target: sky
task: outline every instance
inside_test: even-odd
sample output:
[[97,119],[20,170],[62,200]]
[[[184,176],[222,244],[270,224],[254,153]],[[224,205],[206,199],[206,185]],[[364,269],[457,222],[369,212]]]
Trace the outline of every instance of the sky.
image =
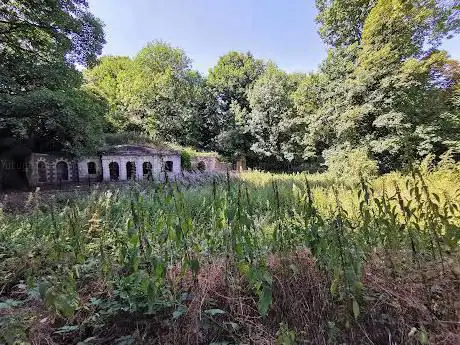
[[[176,47],[182,48],[192,60],[194,68],[205,74],[215,65],[219,57],[233,50],[252,53],[255,57],[275,62],[279,67],[288,72],[313,72],[326,56],[326,48],[319,37],[315,17],[317,13],[313,0],[89,0],[91,11],[104,22],[107,42],[103,51],[103,55],[116,55],[133,56],[148,42],[158,40],[164,41]],[[460,35],[446,42],[441,46],[448,51],[452,57],[460,60]]]

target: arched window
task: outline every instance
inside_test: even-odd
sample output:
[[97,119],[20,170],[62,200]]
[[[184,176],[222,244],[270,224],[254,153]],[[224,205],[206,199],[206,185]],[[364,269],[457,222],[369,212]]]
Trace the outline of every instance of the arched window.
[[96,166],[95,162],[88,162],[87,165],[87,170],[89,175],[95,175],[96,173]]
[[110,180],[115,181],[117,181],[119,178],[119,166],[117,162],[112,162],[110,163],[109,164],[109,168]]
[[126,165],[127,178],[128,180],[137,178],[136,177],[136,166],[135,162],[127,162]]
[[166,161],[164,165],[164,170],[167,172],[172,172],[173,170],[173,161]]
[[57,180],[60,181],[66,181],[69,179],[68,166],[66,162],[62,161],[61,161],[56,164],[56,170]]
[[142,164],[144,178],[150,179],[152,176],[152,164],[149,162],[144,162],[143,165]]
[[39,161],[41,162],[38,162],[37,167],[39,179],[37,180],[40,182],[46,182],[47,180],[47,175],[46,166],[44,162],[43,161]]
[[197,164],[197,168],[200,172],[204,172],[206,170],[206,166],[205,162],[201,161]]

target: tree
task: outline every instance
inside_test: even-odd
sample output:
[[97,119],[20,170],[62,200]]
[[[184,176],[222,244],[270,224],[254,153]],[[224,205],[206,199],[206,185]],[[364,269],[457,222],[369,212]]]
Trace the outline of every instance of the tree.
[[[421,0],[417,1],[381,0],[373,2],[362,24],[352,26],[360,28],[351,42],[326,34],[326,41],[335,45],[321,69],[325,81],[319,110],[314,117],[316,125],[310,127],[306,144],[312,154],[325,149],[343,146],[356,147],[367,146],[378,160],[381,169],[386,170],[400,168],[405,161],[422,157],[430,152],[438,154],[458,144],[458,116],[447,97],[450,91],[444,86],[449,77],[438,72],[446,70],[447,54],[436,50],[440,41],[454,31],[458,10],[446,1]],[[339,1],[332,1],[329,6],[343,9],[345,4]],[[348,24],[350,19],[359,24],[363,20],[336,16]],[[326,22],[325,32],[331,29]],[[345,23],[344,28],[350,27]]]
[[106,117],[110,125],[108,129],[114,132],[127,132],[133,131],[148,135],[152,139],[169,141],[204,149],[212,148],[213,140],[219,133],[218,105],[212,90],[208,85],[207,80],[197,72],[192,70],[190,60],[181,49],[173,47],[163,42],[153,42],[146,45],[132,60],[127,57],[115,57],[109,56],[101,58],[95,66],[85,72],[86,87],[103,96],[109,101],[110,110]]
[[58,152],[76,155],[88,153],[101,144],[103,119],[107,107],[105,101],[88,90],[80,89],[72,89],[60,92],[43,88],[26,94],[12,95],[7,102],[0,104],[0,112],[2,116],[0,123],[0,137],[5,138],[11,136],[18,142],[24,142],[34,152]]
[[108,126],[107,130],[110,132],[129,129],[129,115],[122,101],[120,85],[124,76],[132,66],[132,61],[129,57],[117,56],[104,56],[98,60],[95,66],[84,71],[85,85],[95,92],[101,94],[107,101],[110,107],[106,115]]
[[292,81],[286,73],[280,70],[274,64],[269,64],[266,70],[254,84],[248,93],[249,105],[251,109],[249,116],[248,126],[255,140],[250,149],[263,158],[268,158],[268,160],[284,161],[291,162],[300,156],[302,152],[298,148],[300,143],[296,139],[297,126],[302,125],[302,119],[296,118],[291,97],[294,87]]
[[[299,89],[295,95],[295,102],[299,112],[306,117],[306,122],[304,139],[303,143],[304,147],[304,158],[313,161],[321,162],[321,156],[323,151],[330,148],[338,143],[338,136],[343,128],[339,124],[340,115],[348,109],[348,96],[350,89],[350,84],[355,67],[355,63],[358,50],[358,45],[354,44],[347,47],[333,49],[329,50],[328,57],[322,62],[318,75],[306,82],[304,86],[305,90]],[[317,96],[317,101],[313,99],[309,101],[307,97],[314,97],[315,93]]]
[[242,155],[247,155],[251,153],[250,148],[252,140],[251,136],[247,129],[247,121],[246,114],[251,111],[247,94],[250,88],[263,72],[265,68],[265,63],[261,60],[256,59],[249,53],[243,53],[232,51],[221,57],[219,59],[215,67],[210,70],[207,82],[209,86],[213,90],[218,106],[219,122],[220,130],[218,136],[215,138],[216,148],[230,158]]
[[[356,43],[360,44],[365,22],[372,9],[378,4],[379,0],[316,0],[316,6],[318,10],[318,14],[316,20],[320,25],[319,33],[324,42],[330,46],[336,48],[342,48]],[[411,0],[404,3],[409,6],[413,6],[419,8],[424,8],[431,13],[434,37],[439,38],[439,33],[452,32],[459,32],[460,28],[460,20],[459,16],[460,4],[459,0]],[[388,0],[387,5],[393,2]]]
[[189,102],[190,115],[186,120],[185,126],[183,129],[183,144],[206,150],[212,150],[215,146],[215,138],[219,135],[221,127],[220,121],[218,104],[214,95],[213,91],[209,86],[206,79],[197,72],[190,74]]
[[88,11],[88,4],[85,0],[51,1],[20,0],[1,4],[0,10],[0,115],[0,131],[2,138],[13,138],[9,141],[13,147],[18,141],[27,143],[30,149],[40,152],[51,149],[77,153],[90,147],[100,135],[101,131],[99,116],[103,115],[104,101],[85,90],[79,90],[82,78],[74,64],[88,66],[93,64],[105,41],[101,22]]
[[364,23],[370,11],[376,2],[376,0],[316,0],[316,6],[318,10],[317,21],[320,25],[319,33],[324,42],[330,46],[337,48],[344,47],[360,42]]
[[263,61],[254,58],[251,53],[243,53],[232,51],[220,57],[215,67],[210,70],[208,78],[209,85],[214,88],[224,110],[228,110],[232,101],[237,101],[241,107],[246,108],[249,106],[246,93],[250,87],[264,71],[265,65]]
[[173,47],[166,43],[157,41],[147,44],[134,58],[127,68],[118,75],[116,79],[118,84],[117,93],[117,104],[121,104],[122,111],[128,116],[127,121],[129,129],[135,129],[143,131],[153,138],[185,144],[191,139],[186,130],[195,114],[196,101],[193,99],[199,95],[198,89],[202,87],[201,76],[191,69],[191,62],[183,50]]
[[444,81],[443,85],[447,91],[446,94],[450,102],[452,107],[460,112],[460,62],[456,60],[449,59],[442,69],[437,71],[438,75],[437,76],[438,80]]
[[3,2],[0,8],[0,67],[2,74],[0,81],[0,93],[23,92],[42,87],[46,87],[55,89],[77,84],[81,81],[79,74],[74,68],[74,64],[86,66],[92,65],[101,51],[105,41],[101,22],[88,11],[87,0],[53,1],[27,0]]
[[295,90],[291,95],[298,123],[302,124],[299,130],[292,135],[297,135],[296,141],[300,144],[297,145],[302,148],[302,157],[307,160],[323,150],[317,149],[316,145],[320,146],[320,140],[319,133],[321,125],[317,117],[321,104],[321,98],[322,94],[325,90],[326,86],[323,80],[324,76],[320,74],[309,74],[300,79]]
[[351,96],[352,106],[346,115],[350,131],[345,135],[356,138],[355,142],[367,134],[371,149],[381,161],[393,163],[383,167],[389,169],[397,168],[406,161],[432,153],[439,154],[452,146],[460,137],[452,137],[451,132],[445,130],[452,126],[458,127],[454,114],[447,115],[447,105],[444,98],[445,88],[435,79],[435,72],[447,63],[447,53],[436,51],[437,44],[449,33],[448,29],[440,30],[444,25],[444,8],[440,8],[436,2],[430,1],[406,2],[400,0],[378,1],[366,20],[363,32],[362,45],[358,58],[355,73],[354,92]]

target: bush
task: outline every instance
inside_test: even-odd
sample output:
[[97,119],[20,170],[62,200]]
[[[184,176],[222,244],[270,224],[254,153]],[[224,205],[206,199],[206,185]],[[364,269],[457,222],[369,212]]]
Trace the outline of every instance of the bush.
[[104,136],[104,140],[105,144],[109,146],[118,145],[130,144],[131,145],[142,145],[161,146],[165,146],[163,142],[153,139],[142,133],[136,132],[119,132],[117,133],[106,133]]
[[325,155],[325,164],[328,168],[328,173],[334,178],[342,180],[351,184],[359,182],[360,178],[368,179],[377,176],[378,170],[377,162],[369,157],[368,150],[364,147],[354,148],[346,147],[348,148],[340,149],[328,150]]
[[186,150],[181,150],[181,166],[183,170],[191,170],[191,160],[192,156],[189,150],[184,149]]

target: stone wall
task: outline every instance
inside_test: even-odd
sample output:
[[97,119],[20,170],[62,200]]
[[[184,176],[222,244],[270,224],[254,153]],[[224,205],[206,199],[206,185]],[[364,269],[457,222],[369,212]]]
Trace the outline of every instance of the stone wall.
[[[27,175],[30,186],[38,186],[46,184],[53,184],[70,182],[78,180],[78,167],[76,161],[67,157],[33,153],[31,155],[27,169]],[[59,178],[58,173],[58,164],[62,166],[67,173],[62,176],[64,178]]]
[[[86,180],[97,181],[102,180],[102,175],[103,175],[101,158],[96,156],[94,157],[87,157],[81,158],[78,162],[78,171],[79,179],[82,181]],[[90,163],[94,163],[95,165],[96,170],[94,174],[90,174],[89,172],[89,168],[88,164]]]
[[172,162],[172,171],[166,173],[173,175],[181,173],[181,164],[180,155],[146,155],[142,156],[136,155],[125,155],[121,156],[117,155],[104,155],[101,159],[102,164],[103,178],[104,181],[110,181],[115,180],[114,176],[111,177],[110,170],[110,164],[118,164],[118,180],[123,181],[127,180],[129,176],[128,167],[128,162],[131,168],[135,168],[132,173],[133,174],[131,178],[139,180],[146,179],[148,178],[150,174],[145,174],[144,163],[150,163],[152,168],[151,173],[151,177],[155,179],[159,179],[165,174],[165,165],[168,161]]
[[164,172],[165,165],[167,161],[171,161],[173,165],[172,166],[172,170],[171,172],[173,175],[180,174],[182,170],[181,167],[181,156],[178,154],[174,155],[162,155],[159,157],[160,163],[160,168],[161,166],[160,172]]
[[215,155],[208,155],[201,155],[203,156],[198,155],[191,158],[191,166],[192,170],[203,171],[203,172],[207,171],[212,172],[214,171],[219,172],[224,172],[231,169],[230,165],[220,161],[217,154]]
[[[160,152],[156,153],[143,152],[143,155],[138,152],[132,154],[124,152],[122,154],[108,153],[99,157],[95,156],[82,158],[77,161],[70,158],[56,156],[45,154],[32,154],[27,169],[28,180],[31,186],[38,186],[46,184],[59,184],[67,182],[78,182],[82,183],[94,181],[125,181],[129,179],[142,180],[152,178],[156,180],[163,180],[166,174],[173,178],[182,172],[180,154],[171,152]],[[220,162],[217,155],[206,154],[193,157],[191,161],[192,169],[196,171],[209,172],[224,172],[231,168],[228,164]],[[94,172],[89,171],[94,167]]]

